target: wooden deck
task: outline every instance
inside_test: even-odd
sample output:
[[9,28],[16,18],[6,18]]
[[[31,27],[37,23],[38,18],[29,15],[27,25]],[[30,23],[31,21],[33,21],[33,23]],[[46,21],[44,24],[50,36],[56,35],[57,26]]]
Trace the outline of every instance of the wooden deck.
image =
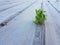
[[0,1],[1,2],[0,5],[0,45],[60,45],[60,12],[59,14],[60,10],[59,8],[60,6],[59,7],[60,3],[58,2],[50,1],[49,3],[47,0],[43,0],[43,9],[46,10],[47,19],[44,25],[36,25],[32,22],[35,20],[35,14],[36,16],[35,11],[35,9],[37,9],[41,8],[42,0],[4,0]]

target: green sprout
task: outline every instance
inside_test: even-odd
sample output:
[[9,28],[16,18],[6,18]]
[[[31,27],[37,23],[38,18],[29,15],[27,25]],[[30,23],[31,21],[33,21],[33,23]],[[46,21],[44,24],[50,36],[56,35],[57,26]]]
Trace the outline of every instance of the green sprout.
[[36,14],[35,19],[36,17],[35,21],[32,21],[36,24],[44,24],[44,23],[46,19],[46,17],[45,12],[47,12],[42,10],[42,9],[36,9]]

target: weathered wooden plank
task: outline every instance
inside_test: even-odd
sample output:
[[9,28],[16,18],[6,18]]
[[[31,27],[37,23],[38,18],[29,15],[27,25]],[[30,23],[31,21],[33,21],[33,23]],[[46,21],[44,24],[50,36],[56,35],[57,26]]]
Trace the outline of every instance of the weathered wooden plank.
[[0,44],[3,45],[32,45],[34,36],[35,35],[35,31],[36,27],[34,23],[33,22],[34,18],[35,20],[35,9],[40,8],[40,2],[38,2],[36,3],[23,12],[24,13],[19,14],[19,16],[15,17],[13,20],[8,23],[9,24],[5,26],[0,29]]
[[[15,7],[7,10],[1,13],[0,14],[0,24],[3,23],[4,24],[11,20],[12,18],[16,16],[23,11],[37,1],[31,1],[33,2],[28,3],[30,2],[27,2],[21,5]],[[27,6],[27,4],[28,4],[28,5]],[[8,12],[8,13],[7,14],[7,12]],[[16,15],[16,13],[17,13],[17,14]],[[6,16],[6,17],[5,18],[5,16]]]
[[[44,37],[46,37],[45,41],[46,43],[44,44],[49,45],[60,45],[60,38],[57,32],[59,30],[60,30],[60,29],[58,29],[57,25],[56,24],[60,25],[59,20],[58,22],[59,17],[60,17],[58,12],[50,5],[46,2],[45,5],[45,9],[47,12],[47,20],[45,25],[46,31],[45,30],[46,34],[45,32],[46,36]],[[47,7],[47,5],[48,5],[48,6]]]

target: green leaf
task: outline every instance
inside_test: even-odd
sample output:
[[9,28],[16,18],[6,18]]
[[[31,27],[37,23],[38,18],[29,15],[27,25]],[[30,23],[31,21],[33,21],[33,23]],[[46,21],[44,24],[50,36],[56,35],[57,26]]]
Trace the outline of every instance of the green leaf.
[[46,19],[46,15],[43,13],[47,12],[42,10],[43,9],[36,9],[36,14],[34,23],[37,24],[43,24],[44,23]]

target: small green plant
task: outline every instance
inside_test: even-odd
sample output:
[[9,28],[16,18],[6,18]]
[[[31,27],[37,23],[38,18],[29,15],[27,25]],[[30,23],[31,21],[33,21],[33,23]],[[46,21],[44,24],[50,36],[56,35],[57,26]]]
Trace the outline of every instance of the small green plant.
[[43,24],[45,22],[46,18],[45,12],[47,12],[42,10],[43,9],[36,9],[36,14],[35,19],[36,17],[35,21],[32,21],[36,24]]

